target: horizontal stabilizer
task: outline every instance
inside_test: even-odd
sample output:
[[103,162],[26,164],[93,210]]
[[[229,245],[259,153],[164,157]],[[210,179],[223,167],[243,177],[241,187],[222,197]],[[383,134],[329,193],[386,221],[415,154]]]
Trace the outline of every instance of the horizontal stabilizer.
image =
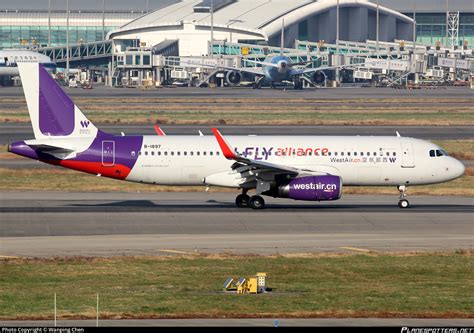
[[38,140],[29,140],[24,142],[33,149],[38,152],[44,153],[60,159],[67,159],[76,157],[76,150],[69,146],[54,144],[54,145],[49,142],[47,143],[43,143]]

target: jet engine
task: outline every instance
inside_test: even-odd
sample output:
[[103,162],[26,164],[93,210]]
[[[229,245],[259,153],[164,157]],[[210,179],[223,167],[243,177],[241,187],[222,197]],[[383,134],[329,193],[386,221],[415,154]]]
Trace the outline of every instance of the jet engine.
[[312,82],[316,85],[320,85],[323,84],[326,78],[326,75],[321,71],[317,71],[313,73],[311,77]]
[[242,74],[238,71],[228,71],[226,75],[226,80],[229,85],[237,85],[241,82],[242,78]]
[[284,181],[279,183],[269,191],[263,194],[275,197],[288,198],[296,200],[311,201],[319,201],[338,200],[342,194],[342,178],[334,175],[321,175],[319,176],[307,176]]
[[288,70],[288,64],[287,62],[282,60],[283,61],[279,61],[277,65],[278,66],[277,69],[280,74],[283,74],[287,72]]

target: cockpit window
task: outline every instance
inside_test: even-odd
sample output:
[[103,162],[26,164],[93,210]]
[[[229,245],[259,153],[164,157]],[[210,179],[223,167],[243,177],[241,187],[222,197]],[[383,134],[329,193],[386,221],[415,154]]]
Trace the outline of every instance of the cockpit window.
[[434,149],[429,151],[430,157],[436,157],[445,156],[449,156],[446,151],[445,151],[441,149],[438,149],[434,150]]

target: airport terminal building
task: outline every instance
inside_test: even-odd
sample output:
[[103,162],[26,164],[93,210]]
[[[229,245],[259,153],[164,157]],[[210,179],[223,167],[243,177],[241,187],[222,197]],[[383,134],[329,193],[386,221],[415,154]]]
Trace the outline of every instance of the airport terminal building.
[[[294,47],[295,40],[319,41],[334,43],[336,39],[337,0],[295,0],[290,2],[283,0],[258,0],[252,1],[214,0],[213,16],[211,13],[211,1],[185,0],[145,15],[109,33],[107,37],[115,40],[139,38],[141,42],[149,46],[157,45],[167,39],[179,41],[179,55],[184,56],[195,56],[207,54],[212,24],[214,40],[252,44],[276,46],[280,45],[282,22],[285,26],[284,43],[286,47]],[[360,42],[376,38],[376,5],[368,1],[352,0],[340,0],[340,24],[339,39]],[[381,5],[379,37],[381,41],[392,41],[396,39],[411,40],[413,36],[413,20],[402,14]]]
[[[180,55],[198,55],[206,53],[211,29],[210,0],[152,0],[141,3],[128,3],[121,1],[97,1],[94,5],[70,2],[69,33],[69,42],[73,44],[100,41],[106,36],[115,40],[128,39],[139,39],[150,47],[166,40],[179,40]],[[257,44],[279,45],[282,20],[285,20],[285,45],[292,48],[295,40],[335,42],[336,36],[336,0],[214,0],[213,31],[214,39]],[[417,24],[416,35],[417,42],[432,44],[439,42],[444,45],[446,37],[446,0],[340,0],[340,40],[355,41],[376,40],[376,2],[379,2],[379,37],[380,41],[413,40],[413,16]],[[49,2],[45,0],[31,1],[31,5],[8,3],[0,13],[0,49],[36,45],[58,46],[66,44],[67,19],[65,3],[55,1],[52,8],[48,11]],[[470,0],[450,0],[448,11],[459,14],[458,44],[474,45],[474,2]]]

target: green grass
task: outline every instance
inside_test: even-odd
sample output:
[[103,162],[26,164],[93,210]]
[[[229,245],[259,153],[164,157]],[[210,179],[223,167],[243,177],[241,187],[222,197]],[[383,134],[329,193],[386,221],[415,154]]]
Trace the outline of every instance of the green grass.
[[[41,318],[53,318],[53,294],[57,292],[58,318],[94,318],[96,293],[100,294],[100,318],[205,317],[441,317],[474,317],[474,304],[473,259],[472,253],[451,253],[446,254],[388,255],[333,255],[306,257],[211,256],[190,258],[182,257],[162,258],[156,257],[118,258],[104,259],[6,260],[1,262],[0,319]],[[268,286],[273,289],[272,293],[260,295],[234,295],[221,293],[222,283],[229,277],[250,276],[261,271],[269,273]]]
[[[404,112],[382,113],[362,111],[358,112],[338,112],[334,110],[330,112],[306,112],[284,111],[280,112],[274,111],[255,110],[251,112],[242,112],[237,110],[230,112],[214,111],[164,112],[157,111],[112,113],[96,112],[90,112],[86,114],[96,124],[120,123],[127,124],[152,124],[156,123],[165,124],[190,125],[216,124],[241,125],[398,125],[402,126],[411,125],[474,125],[474,112],[459,113],[455,112]],[[30,122],[29,117],[25,114],[0,114],[1,122]]]
[[[157,122],[163,124],[185,124],[280,125],[371,125],[465,125],[474,124],[474,112],[473,99],[463,99],[459,100],[438,98],[428,99],[377,99],[323,100],[307,98],[303,99],[293,98],[258,99],[218,98],[193,99],[192,103],[187,99],[148,98],[142,99],[133,98],[118,100],[113,100],[106,98],[77,98],[77,103],[88,117],[97,124],[116,123],[151,124]],[[29,122],[26,104],[22,98],[6,99],[0,109],[0,122]]]

